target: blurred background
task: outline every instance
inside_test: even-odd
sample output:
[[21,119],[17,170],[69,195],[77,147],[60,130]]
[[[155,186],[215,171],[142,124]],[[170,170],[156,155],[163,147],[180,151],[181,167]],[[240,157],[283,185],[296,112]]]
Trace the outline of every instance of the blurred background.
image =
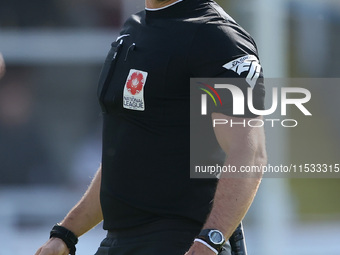
[[[101,152],[101,115],[96,96],[96,86],[101,66],[112,41],[116,38],[125,19],[131,14],[144,8],[144,0],[38,0],[29,2],[21,0],[0,1],[0,89],[0,254],[34,254],[37,248],[48,239],[49,231],[54,223],[58,222],[77,201],[86,189],[100,162]],[[311,108],[317,117],[301,119],[298,127],[291,129],[266,129],[270,164],[340,163],[340,120],[338,108],[338,97],[340,90],[338,81],[340,62],[340,2],[336,0],[219,0],[219,4],[247,30],[251,33],[257,42],[266,77],[279,78],[290,77],[333,78],[334,86],[313,88]],[[305,255],[340,254],[340,245],[338,241],[340,234],[340,179],[288,178],[265,178],[252,207],[244,222],[249,254],[254,255],[293,254]],[[94,254],[105,232],[98,226],[93,230],[79,239],[78,254]],[[7,65],[4,71],[2,57]],[[290,116],[298,114],[292,110]]]

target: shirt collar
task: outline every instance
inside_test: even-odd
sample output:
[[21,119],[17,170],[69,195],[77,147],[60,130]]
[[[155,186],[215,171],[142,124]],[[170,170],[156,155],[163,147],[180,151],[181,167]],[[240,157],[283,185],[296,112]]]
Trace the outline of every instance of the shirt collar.
[[145,8],[145,10],[150,11],[157,11],[165,9],[178,3],[184,1],[182,0],[178,0],[166,6],[158,8]]

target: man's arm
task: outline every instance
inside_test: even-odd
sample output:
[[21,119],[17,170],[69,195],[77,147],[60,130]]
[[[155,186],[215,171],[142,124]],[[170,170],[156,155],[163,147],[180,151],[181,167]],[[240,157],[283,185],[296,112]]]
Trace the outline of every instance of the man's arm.
[[[211,212],[204,226],[204,229],[216,229],[221,230],[227,241],[243,218],[248,210],[255,196],[262,177],[262,172],[256,173],[223,173],[218,183]],[[221,147],[227,155],[227,159],[225,165],[235,166],[239,170],[241,166],[262,166],[266,164],[265,138],[263,128],[257,127],[244,127],[240,125],[235,125],[231,128],[230,125],[217,125],[214,129],[216,137]],[[215,254],[208,247],[196,241],[187,253],[187,255],[204,255]],[[219,113],[213,113],[212,117],[215,119],[227,119],[229,124],[232,119],[236,122],[240,122],[244,119],[233,118]]]
[[[99,193],[100,195],[101,173],[101,166],[93,179],[91,184],[86,192],[79,202],[75,205],[60,224],[74,233],[78,237],[80,236],[101,222],[103,218],[101,209],[100,200]],[[61,239],[57,238],[51,238],[41,247],[38,250],[35,255],[66,255],[69,253],[68,249],[66,245]]]

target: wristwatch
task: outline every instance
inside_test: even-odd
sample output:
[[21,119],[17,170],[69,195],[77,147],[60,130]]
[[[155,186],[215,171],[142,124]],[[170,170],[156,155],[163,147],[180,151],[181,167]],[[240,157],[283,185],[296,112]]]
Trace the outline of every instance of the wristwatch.
[[222,247],[226,241],[224,236],[219,230],[213,229],[203,229],[196,238],[195,240],[199,239],[200,240],[204,241],[204,242],[210,246],[217,251],[218,254],[222,249]]
[[76,235],[73,232],[57,223],[57,224],[53,226],[52,230],[50,232],[50,238],[55,237],[56,237],[64,241],[70,252],[68,254],[75,255],[76,249],[76,244],[78,243],[78,239]]

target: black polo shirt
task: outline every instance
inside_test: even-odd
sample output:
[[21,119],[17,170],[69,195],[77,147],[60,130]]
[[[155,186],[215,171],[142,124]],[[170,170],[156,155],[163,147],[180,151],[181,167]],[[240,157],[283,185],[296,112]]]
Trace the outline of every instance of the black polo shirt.
[[[132,16],[125,24],[117,40],[113,43],[102,70],[98,88],[98,94],[103,113],[103,139],[101,201],[104,219],[104,229],[118,229],[150,222],[160,217],[189,219],[203,224],[210,210],[216,186],[216,179],[190,179],[189,166],[190,149],[189,142],[189,101],[191,77],[247,77],[254,82],[262,75],[257,58],[257,52],[255,44],[250,36],[214,2],[209,0],[185,0],[159,10],[145,10]],[[237,70],[237,61],[253,63],[256,69],[250,77],[250,68]],[[262,96],[263,86],[256,86]]]

